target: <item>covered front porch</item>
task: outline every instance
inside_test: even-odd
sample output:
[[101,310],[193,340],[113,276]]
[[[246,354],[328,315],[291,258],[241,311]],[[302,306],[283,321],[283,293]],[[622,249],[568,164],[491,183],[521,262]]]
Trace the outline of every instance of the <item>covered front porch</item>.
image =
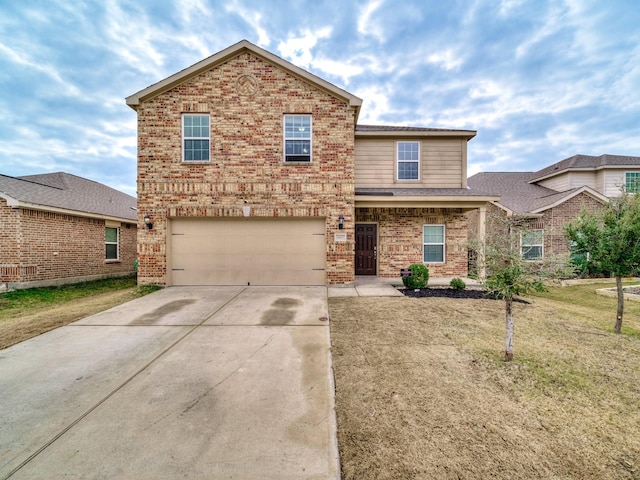
[[367,277],[386,279],[400,279],[400,269],[416,263],[424,264],[429,268],[431,284],[456,277],[467,278],[469,273],[468,263],[469,239],[469,212],[478,211],[476,228],[481,242],[484,237],[484,229],[487,202],[498,200],[497,196],[475,195],[467,189],[415,189],[399,188],[382,190],[356,189],[355,208],[355,274],[358,282]]

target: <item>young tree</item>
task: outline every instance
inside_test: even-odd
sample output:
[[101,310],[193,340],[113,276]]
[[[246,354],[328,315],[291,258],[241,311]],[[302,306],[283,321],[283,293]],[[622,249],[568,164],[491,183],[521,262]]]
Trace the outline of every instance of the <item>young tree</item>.
[[543,280],[567,274],[568,256],[562,257],[539,256],[543,252],[523,251],[523,239],[535,237],[538,232],[529,228],[529,221],[526,217],[489,214],[486,221],[486,235],[484,241],[473,246],[477,253],[479,271],[484,271],[484,277],[480,279],[484,286],[495,295],[504,299],[506,323],[505,361],[511,361],[513,357],[514,324],[513,317],[513,297],[545,290]]
[[615,332],[620,334],[622,326],[624,307],[624,293],[622,283],[622,277],[636,274],[640,269],[640,195],[624,193],[619,197],[611,199],[600,211],[594,212],[583,211],[578,219],[565,226],[565,234],[573,243],[572,253],[584,255],[589,265],[595,270],[612,272],[616,280],[618,304],[615,326]]

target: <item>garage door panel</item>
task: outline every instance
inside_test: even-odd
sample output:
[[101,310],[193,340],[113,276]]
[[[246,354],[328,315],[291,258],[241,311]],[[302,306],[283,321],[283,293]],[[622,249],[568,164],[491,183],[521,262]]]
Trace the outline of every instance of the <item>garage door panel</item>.
[[172,277],[171,284],[178,285],[322,285],[326,283],[325,270],[326,257],[325,218],[287,219],[215,219],[175,219],[171,221],[171,246],[170,261]]

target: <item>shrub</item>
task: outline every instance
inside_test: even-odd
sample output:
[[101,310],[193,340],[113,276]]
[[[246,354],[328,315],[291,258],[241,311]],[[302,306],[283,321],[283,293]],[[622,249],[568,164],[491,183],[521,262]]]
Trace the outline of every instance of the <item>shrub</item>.
[[458,278],[453,278],[450,282],[450,287],[456,290],[463,290],[467,287],[465,283],[462,279]]
[[403,277],[402,281],[405,287],[413,289],[423,288],[427,286],[428,281],[429,277],[429,271],[427,267],[421,264],[415,264],[408,266],[412,273],[411,277]]

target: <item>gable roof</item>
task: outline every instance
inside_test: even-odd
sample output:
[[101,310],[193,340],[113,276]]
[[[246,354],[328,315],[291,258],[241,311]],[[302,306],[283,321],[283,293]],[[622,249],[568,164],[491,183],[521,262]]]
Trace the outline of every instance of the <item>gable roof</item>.
[[137,199],[131,196],[100,183],[63,172],[15,177],[0,174],[0,197],[5,199],[10,207],[50,211],[85,217],[97,218],[120,221],[136,222],[137,218]]
[[167,91],[202,73],[218,66],[243,53],[248,52],[268,62],[285,70],[294,76],[344,101],[356,109],[356,120],[362,103],[362,99],[291,63],[261,48],[246,40],[243,40],[231,46],[144,89],[126,98],[127,105],[136,110],[138,105],[143,102]]
[[415,127],[401,126],[379,125],[363,125],[357,124],[355,131],[356,136],[392,136],[396,137],[403,136],[413,136],[417,137],[428,136],[457,136],[467,138],[468,141],[478,133],[474,130],[462,130],[435,128]]
[[579,154],[565,159],[536,172],[531,174],[530,182],[536,182],[563,173],[570,171],[590,171],[599,170],[605,168],[627,168],[629,167],[640,168],[640,157],[630,156],[610,155],[606,154],[598,156],[579,155]]
[[530,182],[533,172],[483,172],[472,176],[468,180],[468,185],[473,192],[489,194],[490,193],[500,195],[500,200],[497,204],[512,214],[519,215],[537,215],[566,201],[581,193],[586,193],[603,203],[608,202],[607,198],[588,186],[577,187],[563,192],[556,191]]

